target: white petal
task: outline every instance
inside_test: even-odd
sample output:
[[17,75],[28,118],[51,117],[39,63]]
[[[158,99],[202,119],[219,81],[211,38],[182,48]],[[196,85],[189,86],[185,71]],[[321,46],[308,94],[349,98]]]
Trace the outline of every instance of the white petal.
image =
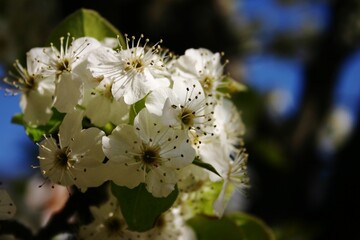
[[177,101],[175,104],[171,100],[171,98],[167,98],[165,102],[162,111],[162,123],[167,126],[171,126],[175,128],[180,129],[182,125],[181,116],[181,109]]
[[104,132],[97,128],[92,127],[92,128],[85,129],[78,133],[73,135],[73,139],[68,146],[71,148],[71,152],[72,156],[83,156],[79,160],[78,166],[86,167],[90,167],[94,164],[96,165],[104,160],[104,154],[102,150],[102,138],[105,134]]
[[99,77],[104,75],[104,71],[103,66],[106,66],[106,68],[110,67],[116,68],[119,63],[119,59],[116,54],[116,53],[117,52],[110,48],[106,47],[99,47],[97,50],[92,52],[88,57],[88,67],[92,73],[94,77],[98,78]]
[[129,111],[129,106],[122,100],[124,99],[120,99],[117,101],[112,101],[111,105],[110,103],[110,108],[109,119],[113,124],[118,125],[123,123],[127,120]]
[[[163,165],[168,166],[174,168],[182,168],[191,164],[193,161],[195,157],[195,151],[192,147],[191,145],[186,142],[186,138],[180,137],[177,139],[173,138],[176,136],[180,136],[180,133],[177,134],[172,136],[172,142],[165,147],[162,148],[160,153],[163,158],[168,159],[172,159]],[[177,130],[180,131],[182,130]]]
[[59,128],[59,134],[60,146],[63,147],[69,146],[72,138],[82,130],[82,126],[83,112],[81,111],[75,111],[65,115],[65,116],[62,123]]
[[83,84],[80,79],[72,74],[68,73],[63,73],[60,77],[58,83],[56,84],[54,104],[54,107],[56,107],[58,111],[63,112],[69,112],[73,111],[75,107],[82,98],[83,96]]
[[[146,96],[150,91],[151,90],[150,83],[146,83],[144,82],[146,78],[143,74],[136,74],[133,78],[129,77],[125,80],[130,82],[126,84],[128,86],[124,89],[121,88],[122,84],[121,83],[120,89],[118,83],[119,82],[115,82],[113,86],[114,91],[113,92],[115,98],[117,99],[121,98],[119,96],[123,95],[125,103],[130,105],[140,100]],[[115,96],[114,92],[115,90],[116,94]]]
[[225,197],[226,189],[227,191],[228,182],[226,179],[223,184],[222,188],[219,195],[215,201],[213,202],[213,206],[215,214],[220,218],[222,217],[226,208],[228,201]]
[[[224,151],[219,142],[215,141],[207,144],[201,144],[199,150],[200,155],[202,160],[212,165],[220,175],[221,177],[226,178],[227,178],[227,174],[229,169],[230,163],[230,158],[225,156]],[[220,180],[218,175],[211,173],[209,176],[211,181],[218,181]]]
[[43,78],[38,80],[38,84],[37,89],[38,92],[43,95],[48,95],[53,96],[55,91],[55,77],[53,76],[48,76],[50,77]]
[[81,63],[86,56],[91,52],[95,50],[101,46],[101,43],[94,38],[88,37],[82,37],[76,39],[72,42],[70,46],[67,50],[67,53],[72,57],[74,61],[71,65],[72,69],[74,69],[77,65]]
[[150,138],[156,136],[158,131],[162,129],[164,127],[160,124],[160,120],[159,117],[153,114],[149,113],[149,111],[145,108],[138,113],[134,120],[134,126],[139,129],[138,133],[140,137],[143,141],[148,142]]
[[26,94],[22,94],[20,101],[20,105],[24,114],[24,120],[27,124],[32,125],[43,125],[47,123],[50,119],[52,115],[51,107],[52,105],[52,96],[50,95],[43,95],[36,91],[30,91]]
[[[172,169],[160,168],[155,169],[154,167],[147,175],[146,178],[146,189],[155,197],[166,197],[175,189],[175,185],[177,181],[177,179],[176,175]],[[166,172],[167,176],[165,178],[163,174],[163,173]]]
[[102,139],[103,150],[105,154],[110,160],[114,162],[125,163],[130,161],[134,161],[132,156],[128,153],[140,153],[140,147],[142,142],[136,134],[135,134],[133,126],[127,125],[122,125],[117,127],[113,130],[112,134],[108,136],[104,136]]
[[173,94],[171,89],[169,88],[159,88],[153,91],[147,96],[145,105],[149,112],[157,115],[160,116],[162,115],[162,111],[165,102],[168,97]]
[[137,186],[144,181],[145,176],[144,178],[145,173],[141,171],[138,171],[139,165],[129,165],[127,166],[122,163],[112,162],[109,161],[107,164],[107,170],[106,174],[108,175],[110,180],[111,180],[116,184],[120,186],[125,186],[129,188],[133,188]]
[[44,54],[44,51],[48,51],[51,49],[49,48],[33,48],[28,52],[27,53],[27,68],[29,75],[35,75],[39,74],[44,66],[45,66],[44,63],[49,63],[50,61],[50,59],[48,55]]
[[101,163],[96,163],[98,164],[94,164],[90,167],[86,167],[86,168],[78,166],[76,168],[76,173],[74,168],[73,172],[76,179],[74,179],[74,185],[75,185],[83,192],[84,192],[90,187],[97,187],[104,183],[104,182],[109,180],[108,171],[107,172],[107,167],[105,164]]
[[98,126],[104,126],[109,120],[110,109],[110,105],[111,103],[109,99],[100,95],[91,96],[86,108],[85,113],[85,114],[88,118],[89,117],[92,123]]

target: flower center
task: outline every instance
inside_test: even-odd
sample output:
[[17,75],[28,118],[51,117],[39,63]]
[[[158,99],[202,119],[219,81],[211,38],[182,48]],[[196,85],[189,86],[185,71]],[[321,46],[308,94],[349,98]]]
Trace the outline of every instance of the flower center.
[[71,159],[70,159],[68,154],[69,152],[68,148],[64,148],[60,150],[58,150],[55,154],[55,165],[61,168],[67,168],[71,163]]
[[180,117],[183,124],[183,125],[188,126],[192,126],[194,123],[194,119],[195,117],[194,112],[193,112],[189,109],[188,108],[184,108],[182,112],[181,111],[181,115]]
[[205,92],[207,93],[211,92],[211,91],[213,87],[213,78],[209,76],[205,76],[200,82]]
[[141,72],[142,70],[144,65],[142,61],[138,58],[135,58],[137,59],[133,59],[131,62],[127,62],[126,64],[125,71],[127,72],[131,70],[136,70],[134,71]]
[[146,164],[153,164],[153,165],[157,163],[157,161],[160,157],[159,151],[160,153],[160,148],[156,146],[144,146],[144,149],[142,155],[142,161]]
[[64,71],[70,71],[70,62],[69,60],[65,58],[63,61],[59,61],[57,67],[58,72],[62,73]]
[[104,223],[104,226],[109,234],[109,236],[116,235],[120,232],[122,227],[122,223],[120,219],[114,216],[110,216]]
[[[24,92],[27,93],[32,90],[35,89],[35,78],[32,76],[27,76],[29,77],[25,79],[24,82]],[[19,82],[21,81],[20,79]]]
[[113,84],[111,83],[107,83],[103,85],[103,88],[98,88],[98,92],[102,95],[107,98],[111,101],[113,100],[113,96],[111,91],[112,87]]

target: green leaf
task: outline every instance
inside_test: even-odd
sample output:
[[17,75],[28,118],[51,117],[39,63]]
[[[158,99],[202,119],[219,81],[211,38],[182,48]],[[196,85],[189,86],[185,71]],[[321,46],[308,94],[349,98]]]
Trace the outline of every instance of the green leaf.
[[211,217],[204,215],[198,215],[191,219],[187,222],[194,230],[197,236],[198,240],[216,240],[220,239],[225,240],[275,240],[275,237],[272,231],[264,222],[257,218],[253,216],[244,213],[236,212],[224,217],[220,219],[215,217]]
[[272,230],[261,220],[251,215],[239,212],[229,214],[228,218],[233,220],[236,225],[238,226],[241,231],[243,235],[243,239],[246,240],[275,240],[275,236]]
[[124,48],[126,45],[123,37],[120,33],[114,26],[101,16],[95,11],[87,9],[79,9],[64,19],[53,31],[50,35],[49,42],[53,42],[58,48],[59,40],[60,38],[65,36],[69,33],[75,38],[82,37],[86,36],[93,37],[100,41],[107,37],[114,37],[119,36],[119,42]]
[[[215,217],[211,217],[203,215],[198,215],[191,219],[187,222],[194,230],[197,236],[197,240],[220,240],[218,239],[225,240],[244,240],[243,235],[241,231],[237,225],[230,219],[226,217],[219,219]],[[256,240],[261,240],[260,238]]]
[[27,125],[23,120],[23,114],[18,114],[14,115],[12,119],[12,123],[13,123],[25,126],[26,133],[30,138],[32,141],[36,142],[40,141],[43,137],[44,134],[47,135],[57,132],[62,121],[65,115],[64,113],[61,113],[53,109],[53,114],[51,118],[47,124],[35,127]]
[[16,114],[12,117],[11,122],[12,123],[20,125],[23,125],[24,124],[23,119],[23,114],[21,113],[17,113],[19,114]]
[[214,167],[210,164],[204,162],[197,157],[196,156],[192,163],[197,166],[204,168],[214,173],[220,177],[221,177]]
[[125,187],[119,186],[113,183],[111,184],[112,190],[115,197],[118,199],[122,213],[127,223],[130,230],[139,232],[146,231],[150,229],[155,225],[157,220],[160,215],[171,207],[176,199],[178,195],[178,191],[177,187],[168,197],[164,198],[156,198],[152,196],[152,194],[147,191],[144,183],[132,189]]
[[141,110],[144,108],[145,108],[145,101],[146,97],[144,97],[144,98],[135,103],[130,106],[129,117],[129,124],[133,125],[134,121],[134,120],[136,116],[140,111]]

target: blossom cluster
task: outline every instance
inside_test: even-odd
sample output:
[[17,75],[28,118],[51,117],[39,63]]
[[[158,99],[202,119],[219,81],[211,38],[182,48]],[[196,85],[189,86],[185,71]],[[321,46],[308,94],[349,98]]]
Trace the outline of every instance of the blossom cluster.
[[[186,50],[182,56],[175,56],[161,46],[162,41],[152,44],[142,36],[138,39],[126,36],[126,46],[122,46],[117,38],[108,38],[101,42],[91,37],[73,38],[69,35],[60,39],[60,48],[55,46],[34,48],[27,53],[26,68],[17,60],[14,65],[17,73],[4,80],[13,87],[7,91],[14,93],[21,93],[20,105],[23,112],[23,120],[26,125],[35,128],[48,124],[56,112],[63,116],[57,131],[47,135],[37,143],[39,147],[39,167],[43,175],[53,183],[65,186],[75,186],[84,192],[90,187],[97,187],[108,181],[131,189],[145,183],[147,191],[157,198],[167,197],[175,188],[179,188],[180,194],[175,205],[179,206],[190,201],[195,202],[203,198],[204,190],[213,183],[221,183],[222,187],[216,194],[213,206],[216,214],[221,217],[226,206],[228,192],[237,189],[241,191],[248,187],[249,180],[246,169],[247,155],[243,148],[243,136],[245,129],[239,112],[229,97],[229,93],[232,80],[224,74],[224,65],[221,53],[215,53],[203,48]],[[189,211],[181,207],[182,215],[186,215]]]

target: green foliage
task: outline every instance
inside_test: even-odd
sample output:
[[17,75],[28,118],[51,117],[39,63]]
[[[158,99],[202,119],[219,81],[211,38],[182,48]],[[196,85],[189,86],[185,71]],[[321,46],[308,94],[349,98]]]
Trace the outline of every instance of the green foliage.
[[226,217],[219,219],[215,217],[211,217],[203,215],[198,215],[187,222],[194,230],[197,236],[198,240],[242,240],[244,239],[241,231],[237,225],[230,219]]
[[80,9],[67,17],[56,27],[50,35],[49,42],[53,42],[56,47],[59,42],[60,37],[66,36],[69,32],[73,37],[84,37],[82,36],[94,37],[100,41],[107,37],[114,37],[119,36],[119,41],[122,46],[126,46],[123,36],[120,33],[114,26],[96,12],[92,10],[86,9]]
[[201,161],[199,157],[196,157],[193,161],[192,163],[195,165],[208,170],[212,172],[221,177],[214,167],[210,164],[206,163],[202,161]]
[[59,112],[54,109],[53,110],[53,114],[50,120],[49,120],[47,124],[35,127],[27,125],[23,120],[23,114],[18,114],[14,115],[12,119],[12,123],[13,123],[25,126],[26,133],[30,138],[32,141],[36,142],[40,141],[43,137],[45,135],[49,135],[57,132],[62,121],[65,115],[65,114]]
[[199,215],[191,219],[187,223],[193,228],[196,233],[198,240],[216,240],[220,239],[225,240],[274,240],[275,238],[273,233],[269,227],[264,223],[260,220],[253,216],[238,212],[224,217],[220,219],[203,215]]
[[131,189],[117,185],[112,183],[111,187],[114,195],[118,199],[120,206],[121,210],[130,230],[141,232],[151,229],[155,225],[157,220],[160,215],[171,207],[176,199],[178,195],[178,189],[176,188],[170,195],[165,198],[157,198],[153,197],[151,193],[146,190],[145,184],[141,184],[135,188]]
[[275,240],[275,238],[274,234],[270,228],[261,220],[251,215],[239,212],[231,213],[228,217],[234,221],[234,222],[238,227],[241,231],[243,236],[242,240]]
[[146,97],[142,99],[135,103],[131,105],[129,113],[129,124],[131,124],[131,126],[134,122],[134,120],[136,116],[141,110],[141,109],[145,108],[145,101]]

